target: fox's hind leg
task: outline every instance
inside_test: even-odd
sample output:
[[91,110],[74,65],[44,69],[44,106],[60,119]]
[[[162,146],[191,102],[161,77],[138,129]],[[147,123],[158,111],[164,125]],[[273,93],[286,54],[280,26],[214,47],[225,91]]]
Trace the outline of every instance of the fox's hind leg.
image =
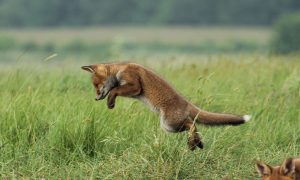
[[202,149],[203,148],[203,144],[199,135],[196,127],[193,120],[189,117],[186,114],[184,108],[181,108],[177,109],[161,109],[161,120],[160,124],[162,128],[169,132],[179,132],[188,131],[189,136],[188,137],[188,145],[190,149],[191,150],[195,150],[197,146],[198,147]]
[[198,147],[202,149],[203,149],[203,144],[200,137],[198,133],[195,125],[192,120],[189,120],[185,122],[185,128],[189,131],[188,144],[189,147],[192,151],[196,149],[196,147]]

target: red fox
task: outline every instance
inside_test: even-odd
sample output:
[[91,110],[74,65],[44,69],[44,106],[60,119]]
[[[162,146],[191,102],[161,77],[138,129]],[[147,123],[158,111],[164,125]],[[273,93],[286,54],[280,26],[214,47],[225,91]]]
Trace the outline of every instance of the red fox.
[[256,164],[257,171],[258,171],[262,178],[262,180],[300,180],[300,158],[292,159],[294,158],[289,158],[285,160],[282,165],[274,167],[271,167],[271,166],[260,161],[257,161]]
[[189,131],[188,146],[193,151],[196,147],[203,148],[203,144],[199,136],[194,122],[201,123],[208,125],[237,125],[242,124],[250,120],[251,116],[247,115],[242,116],[230,114],[216,113],[208,112],[197,107],[186,100],[173,89],[167,82],[150,70],[147,69],[140,65],[132,63],[113,63],[111,64],[102,64],[86,66],[82,66],[81,68],[92,73],[92,81],[96,91],[96,100],[100,100],[105,98],[108,94],[107,103],[108,108],[111,109],[115,106],[116,97],[119,96],[135,98],[143,102],[147,105],[154,111],[160,113],[160,126],[165,130],[169,132],[176,132]]

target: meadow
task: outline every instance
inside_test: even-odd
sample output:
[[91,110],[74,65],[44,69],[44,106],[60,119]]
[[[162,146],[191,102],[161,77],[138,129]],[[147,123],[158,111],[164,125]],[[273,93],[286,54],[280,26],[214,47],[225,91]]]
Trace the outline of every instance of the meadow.
[[[212,55],[194,54],[157,55],[157,54],[135,56],[126,54],[113,55],[107,60],[74,53],[62,54],[48,58],[51,54],[34,52],[18,53],[14,51],[2,54],[0,66],[0,178],[2,179],[118,179],[259,179],[255,167],[255,160],[260,159],[274,165],[281,163],[285,158],[300,156],[300,61],[296,55],[280,56],[257,53],[216,54]],[[249,123],[239,126],[223,126],[213,127],[197,125],[204,143],[204,150],[189,151],[187,145],[187,133],[167,133],[159,127],[159,116],[151,111],[140,102],[125,98],[118,98],[114,110],[109,110],[106,106],[106,101],[94,101],[95,93],[88,73],[80,69],[81,65],[122,60],[139,63],[152,69],[173,85],[181,94],[196,105],[208,111],[253,115]]]

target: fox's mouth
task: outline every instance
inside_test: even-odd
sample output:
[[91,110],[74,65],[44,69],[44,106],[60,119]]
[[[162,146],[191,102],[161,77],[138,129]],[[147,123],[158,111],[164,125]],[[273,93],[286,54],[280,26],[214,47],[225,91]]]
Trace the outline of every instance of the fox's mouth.
[[96,101],[104,99],[108,94],[109,91],[106,90],[106,88],[101,88],[99,96],[98,94],[95,99]]
[[95,99],[96,101],[101,100],[105,98],[105,96],[104,96],[100,94],[101,95],[97,95]]
[[107,95],[109,93],[104,94],[104,93],[99,94],[101,95],[97,95],[95,99],[96,101],[104,99]]
[[[109,76],[107,80],[103,83],[102,87],[97,90],[97,94],[95,99],[96,101],[104,99],[113,88],[119,85],[118,82],[118,81],[115,76]],[[99,95],[98,93],[99,91]]]

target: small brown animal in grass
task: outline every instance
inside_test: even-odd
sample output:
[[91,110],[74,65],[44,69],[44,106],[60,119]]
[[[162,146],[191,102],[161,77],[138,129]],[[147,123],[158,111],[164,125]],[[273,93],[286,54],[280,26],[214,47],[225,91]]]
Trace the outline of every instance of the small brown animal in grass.
[[281,164],[283,165],[273,167],[260,161],[257,161],[256,164],[256,168],[259,174],[261,175],[262,179],[263,180],[300,180],[300,158],[292,159],[294,158],[288,158]]
[[167,82],[150,70],[140,65],[132,63],[115,63],[111,64],[101,64],[85,66],[81,68],[93,74],[92,81],[96,91],[96,100],[100,100],[105,98],[108,94],[107,105],[109,109],[114,108],[116,99],[118,96],[135,98],[143,102],[147,105],[154,111],[160,113],[160,126],[165,130],[169,132],[176,132],[189,131],[188,146],[193,151],[196,147],[203,148],[203,144],[198,133],[194,122],[209,125],[237,125],[242,124],[251,119],[249,115],[240,116],[238,115],[208,112],[197,107],[178,94]]

